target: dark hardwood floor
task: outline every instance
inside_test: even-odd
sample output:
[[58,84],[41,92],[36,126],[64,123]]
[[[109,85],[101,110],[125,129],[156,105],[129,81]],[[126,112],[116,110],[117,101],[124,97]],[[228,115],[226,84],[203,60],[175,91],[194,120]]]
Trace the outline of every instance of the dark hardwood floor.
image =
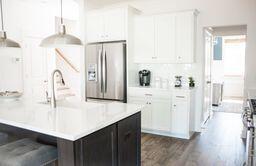
[[243,165],[244,159],[245,148],[244,141],[240,138],[240,134],[242,129],[241,116],[240,114],[228,113],[223,113],[214,113],[213,117],[209,121],[206,128],[201,134],[195,134],[191,140],[185,140],[166,137],[148,134],[142,134],[142,166],[239,166]]

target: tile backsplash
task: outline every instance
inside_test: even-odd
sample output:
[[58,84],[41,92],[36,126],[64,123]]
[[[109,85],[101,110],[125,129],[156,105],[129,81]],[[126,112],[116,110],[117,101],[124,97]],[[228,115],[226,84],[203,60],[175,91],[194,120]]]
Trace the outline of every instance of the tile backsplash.
[[168,80],[170,85],[170,86],[174,86],[175,76],[177,75],[182,76],[182,86],[186,87],[187,85],[188,87],[188,77],[192,77],[196,80],[197,73],[196,72],[196,65],[192,64],[139,64],[139,70],[144,70],[142,69],[150,70],[151,72],[151,85],[154,86],[156,85],[155,82],[156,79],[159,78],[163,81],[164,80]]

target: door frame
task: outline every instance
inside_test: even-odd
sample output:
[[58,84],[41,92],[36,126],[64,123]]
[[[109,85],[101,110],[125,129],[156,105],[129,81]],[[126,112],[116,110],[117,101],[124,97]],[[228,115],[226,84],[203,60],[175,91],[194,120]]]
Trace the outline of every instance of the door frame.
[[210,103],[212,103],[212,75],[211,77],[212,72],[212,68],[213,46],[213,41],[211,46],[210,64],[211,64],[210,66],[206,66],[206,58],[207,58],[205,53],[206,51],[206,41],[205,43],[206,34],[210,35],[211,37],[212,35],[212,40],[213,40],[213,36],[212,32],[213,33],[209,27],[204,27],[203,30],[203,42],[204,44],[203,49],[204,59],[203,64],[204,62],[203,73],[203,99],[202,108],[203,108],[201,116],[201,126],[203,127],[211,117],[212,115],[212,110],[210,110],[209,115],[206,119],[204,116],[206,115],[204,115],[205,111],[204,112],[205,105],[204,107],[205,103],[205,93],[206,95],[205,88],[205,82],[207,81],[206,79],[206,75],[205,71],[206,67],[209,67],[210,72],[210,76],[211,88]]

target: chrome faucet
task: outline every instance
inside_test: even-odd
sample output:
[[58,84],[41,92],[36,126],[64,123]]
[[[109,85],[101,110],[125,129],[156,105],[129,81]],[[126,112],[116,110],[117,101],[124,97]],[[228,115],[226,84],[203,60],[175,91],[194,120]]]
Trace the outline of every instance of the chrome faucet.
[[51,101],[50,99],[51,103],[51,107],[54,108],[56,108],[56,103],[55,88],[55,74],[58,73],[60,75],[62,83],[65,85],[65,84],[62,73],[60,70],[56,69],[52,72],[51,80],[52,90]]

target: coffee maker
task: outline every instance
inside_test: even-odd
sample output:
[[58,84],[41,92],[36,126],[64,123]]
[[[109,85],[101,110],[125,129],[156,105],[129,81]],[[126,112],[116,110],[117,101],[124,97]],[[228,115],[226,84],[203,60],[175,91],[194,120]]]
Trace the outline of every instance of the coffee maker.
[[150,82],[151,72],[148,70],[142,70],[140,71],[139,72],[139,77],[140,85],[143,86],[150,86]]

